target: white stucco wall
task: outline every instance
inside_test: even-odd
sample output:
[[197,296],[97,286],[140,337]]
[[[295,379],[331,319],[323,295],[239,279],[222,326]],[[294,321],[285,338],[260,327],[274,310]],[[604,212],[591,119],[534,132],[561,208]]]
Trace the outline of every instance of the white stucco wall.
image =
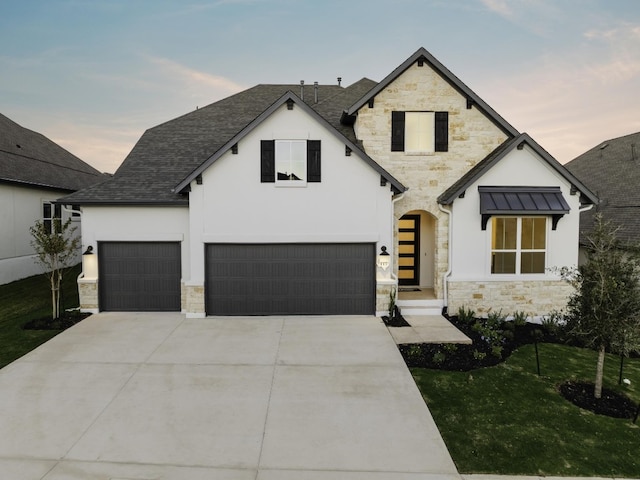
[[[0,285],[44,272],[42,267],[34,261],[33,249],[30,243],[32,239],[29,229],[37,220],[42,220],[43,208],[43,202],[51,202],[69,192],[36,188],[0,183]],[[78,235],[80,228],[80,219],[74,216],[74,225],[78,227]],[[63,220],[68,219],[68,214],[63,211]]]
[[182,276],[183,280],[190,277],[188,213],[188,207],[146,206],[83,206],[82,211],[82,219],[83,231],[82,244],[83,251],[90,245],[94,247],[94,252],[98,252],[98,242],[117,241],[162,241],[181,242],[182,264]]
[[[528,276],[518,275],[491,275],[490,268],[491,226],[489,221],[486,231],[481,229],[480,201],[478,186],[559,186],[571,209],[558,223],[556,231],[552,230],[551,219],[547,220],[547,246],[546,267],[557,267],[577,265],[578,258],[579,208],[579,194],[571,195],[571,186],[545,162],[536,155],[530,147],[526,146],[521,150],[514,149],[489,171],[467,189],[464,198],[457,198],[453,205],[453,237],[452,280],[521,280]],[[553,273],[548,272],[542,276],[557,278]],[[540,279],[541,275],[528,275],[532,279]]]
[[[330,243],[357,242],[369,242],[387,246],[392,254],[392,210],[390,186],[380,187],[380,175],[354,153],[350,156],[345,156],[345,144],[299,107],[290,110],[285,105],[239,142],[237,155],[227,152],[203,173],[202,186],[192,181],[190,197],[192,268],[192,283],[204,282],[204,243],[251,243],[325,242]],[[298,187],[279,186],[274,183],[260,183],[260,141],[272,139],[321,140],[321,182]]]

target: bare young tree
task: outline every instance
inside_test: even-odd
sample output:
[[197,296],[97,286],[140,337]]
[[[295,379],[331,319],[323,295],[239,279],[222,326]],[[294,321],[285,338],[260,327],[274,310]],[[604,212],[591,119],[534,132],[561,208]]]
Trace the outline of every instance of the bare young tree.
[[60,303],[61,285],[64,269],[70,266],[80,245],[80,238],[74,235],[76,227],[71,225],[71,218],[64,223],[59,219],[54,219],[49,226],[42,221],[38,221],[29,229],[32,237],[31,243],[37,256],[36,260],[44,269],[50,283],[52,302],[52,319],[60,318]]
[[616,235],[617,229],[603,219],[601,213],[596,213],[593,232],[589,235],[586,247],[586,263],[576,271],[565,271],[563,276],[575,286],[576,290],[569,300],[567,325],[569,333],[580,339],[588,347],[598,351],[594,394],[596,398],[601,398],[605,355],[606,351],[617,350],[623,345],[627,348],[637,348],[640,329],[640,297],[639,260],[636,251],[621,248]]

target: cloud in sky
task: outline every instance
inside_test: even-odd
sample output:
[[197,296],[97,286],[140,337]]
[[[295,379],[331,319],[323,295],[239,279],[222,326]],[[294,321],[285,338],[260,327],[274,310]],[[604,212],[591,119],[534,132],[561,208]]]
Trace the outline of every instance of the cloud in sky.
[[604,139],[640,130],[637,112],[640,108],[640,3],[635,0],[475,0],[327,0],[322,2],[286,0],[194,0],[184,3],[149,0],[123,1],[31,0],[8,3],[0,17],[0,103],[3,113],[24,126],[44,134],[101,170],[114,171],[145,130],[256,84],[307,81],[333,82],[341,75],[345,86],[365,76],[379,81],[422,45],[428,49],[512,124],[529,134],[564,163]]

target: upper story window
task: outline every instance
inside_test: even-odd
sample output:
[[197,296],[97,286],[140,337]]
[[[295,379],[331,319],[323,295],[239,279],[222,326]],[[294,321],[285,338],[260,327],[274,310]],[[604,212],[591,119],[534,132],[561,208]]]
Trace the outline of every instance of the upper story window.
[[262,140],[261,145],[261,183],[275,183],[281,186],[304,186],[308,182],[321,182],[321,142],[317,140]]
[[59,230],[60,226],[61,216],[61,204],[54,204],[45,200],[43,203],[43,222],[47,233],[51,234],[54,230]]
[[391,151],[400,151],[408,153],[421,153],[425,154],[448,151],[448,112],[418,111],[392,111]]
[[542,216],[535,217],[492,217],[491,246],[491,274],[540,274],[545,272],[546,261],[547,231],[547,218]]

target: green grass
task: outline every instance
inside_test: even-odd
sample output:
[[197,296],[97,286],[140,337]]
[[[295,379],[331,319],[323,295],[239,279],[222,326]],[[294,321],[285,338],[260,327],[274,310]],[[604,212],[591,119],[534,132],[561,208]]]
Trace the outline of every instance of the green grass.
[[[59,333],[59,330],[23,330],[22,326],[30,320],[42,318],[51,315],[51,293],[48,279],[43,275],[39,275],[0,286],[0,369],[27,353]],[[78,294],[76,280],[80,272],[80,265],[66,271],[63,278],[63,282],[64,308],[73,308],[79,305]]]
[[[415,368],[412,373],[430,409],[454,461],[461,473],[482,473],[551,476],[573,476],[640,477],[640,419],[637,426],[629,420],[610,418],[582,410],[564,399],[557,391],[557,385],[569,379],[593,381],[596,364],[596,352],[555,344],[539,344],[542,377],[537,377],[534,346],[529,344],[516,351],[502,365],[468,372],[452,372]],[[635,403],[640,402],[640,359],[625,359],[624,377],[631,380],[631,386],[619,386],[619,357],[608,355],[605,364],[605,387],[625,392]]]

